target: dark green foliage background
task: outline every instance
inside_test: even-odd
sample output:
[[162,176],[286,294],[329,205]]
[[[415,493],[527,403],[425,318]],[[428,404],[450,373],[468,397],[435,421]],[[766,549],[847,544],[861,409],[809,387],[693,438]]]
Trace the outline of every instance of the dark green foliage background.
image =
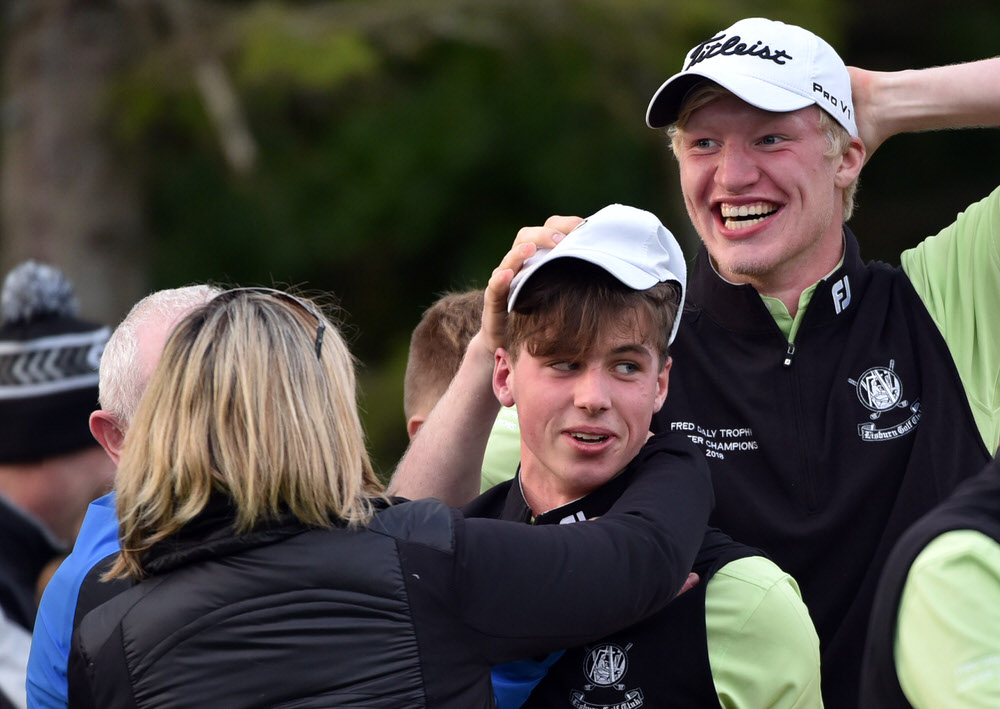
[[[483,284],[521,225],[541,223],[550,213],[587,214],[613,201],[655,211],[691,251],[696,243],[679,196],[674,165],[661,137],[643,126],[645,104],[660,82],[678,69],[688,47],[748,12],[743,3],[719,1],[371,2],[219,3],[228,16],[215,37],[261,151],[255,171],[241,178],[228,170],[190,79],[168,53],[154,54],[118,82],[112,100],[121,144],[141,155],[155,243],[153,286],[159,288],[199,281],[295,284],[312,291],[330,291],[341,306],[354,350],[362,362],[362,406],[376,464],[387,475],[405,446],[401,381],[410,330],[438,293]],[[899,251],[947,224],[956,212],[997,185],[998,142],[994,133],[972,131],[956,135],[900,137],[883,147],[865,172],[855,221],[867,257],[897,262]],[[752,12],[802,24],[827,37],[851,63],[886,71],[996,55],[1000,12],[994,3],[955,6],[895,0],[881,3],[759,2]]]

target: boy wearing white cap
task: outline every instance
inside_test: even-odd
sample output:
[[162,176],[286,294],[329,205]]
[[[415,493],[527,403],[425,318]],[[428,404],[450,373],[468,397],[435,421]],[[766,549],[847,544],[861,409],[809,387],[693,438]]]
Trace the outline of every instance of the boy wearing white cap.
[[[708,456],[718,499],[712,521],[734,537],[760,548],[798,580],[822,642],[824,699],[828,707],[856,707],[861,658],[874,592],[884,562],[900,534],[965,479],[984,467],[1000,438],[1000,322],[994,310],[1000,299],[1000,189],[971,207],[951,225],[902,255],[900,268],[862,261],[856,236],[846,228],[862,163],[887,137],[904,132],[1000,124],[1000,58],[917,71],[887,72],[849,71],[829,45],[803,28],[751,17],[715,34],[689,51],[681,71],[659,88],[646,113],[650,127],[667,127],[678,163],[686,207],[703,244],[690,273],[688,306],[673,352],[676,362],[670,397],[653,421],[653,431],[688,431]],[[400,465],[396,486],[407,494],[436,494],[466,500],[477,478],[460,453],[481,431],[447,431],[446,420],[472,420],[492,407],[485,395],[486,354],[480,352],[439,407],[441,425],[429,429]],[[535,245],[550,246],[580,220],[554,216],[542,227],[523,229],[494,279],[503,284]]]
[[[676,456],[704,459],[686,435],[669,432],[650,437],[648,424],[667,396],[671,362],[668,348],[678,328],[687,270],[679,244],[652,213],[612,204],[591,216],[554,247],[529,258],[510,284],[504,343],[497,351],[492,387],[502,405],[516,405],[521,434],[521,462],[515,478],[498,485],[465,507],[465,515],[543,524],[568,524],[603,515],[638,470],[650,466],[678,465]],[[692,570],[701,581],[656,615],[590,645],[567,650],[550,669],[523,663],[496,668],[494,685],[500,709],[519,706],[539,675],[545,675],[527,698],[525,707],[641,706],[656,707],[821,707],[818,639],[794,581],[757,550],[737,543],[717,530],[709,529]],[[631,583],[635,579],[608,579],[608,583]]]

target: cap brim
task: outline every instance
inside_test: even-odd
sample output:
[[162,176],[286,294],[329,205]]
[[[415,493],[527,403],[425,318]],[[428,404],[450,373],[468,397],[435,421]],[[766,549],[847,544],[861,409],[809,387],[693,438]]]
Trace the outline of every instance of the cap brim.
[[737,74],[715,75],[709,72],[687,71],[675,75],[662,84],[651,100],[647,110],[646,123],[651,128],[661,128],[672,124],[677,121],[685,97],[694,86],[704,80],[709,80],[715,82],[747,103],[767,111],[780,112],[794,111],[814,104],[815,101],[787,89],[762,80],[757,77]]
[[687,93],[696,84],[706,78],[702,76],[687,72],[672,76],[660,86],[648,105],[646,119],[647,126],[651,128],[661,128],[675,123],[679,115],[680,108]]
[[[507,301],[507,311],[511,312],[521,290],[528,281],[540,268],[560,258],[575,258],[595,265],[603,269],[625,285],[635,290],[646,290],[660,282],[655,276],[604,251],[598,251],[582,248],[571,248],[557,251],[549,249],[541,250],[528,260],[512,281]],[[667,281],[674,281],[684,286],[683,281],[671,272],[667,272],[671,276]]]

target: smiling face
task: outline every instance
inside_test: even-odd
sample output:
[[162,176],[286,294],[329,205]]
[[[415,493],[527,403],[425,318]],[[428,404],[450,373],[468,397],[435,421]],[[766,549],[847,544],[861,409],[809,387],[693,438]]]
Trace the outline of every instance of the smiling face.
[[819,108],[812,106],[784,114],[760,110],[731,95],[726,95],[694,110],[679,129],[674,149],[680,165],[681,184],[689,216],[722,276],[734,282],[750,282],[763,293],[780,296],[787,291],[801,291],[834,269],[842,254],[842,217],[843,191],[857,177],[865,153],[855,138],[846,154],[828,158],[829,142],[819,122]]
[[521,435],[521,483],[529,506],[537,515],[583,496],[619,474],[639,451],[648,438],[651,416],[662,406],[667,393],[670,359],[661,368],[659,354],[637,333],[616,332],[599,338],[592,349],[586,353],[531,355],[523,344],[515,358],[502,348],[497,352],[493,390],[506,407],[516,403]]

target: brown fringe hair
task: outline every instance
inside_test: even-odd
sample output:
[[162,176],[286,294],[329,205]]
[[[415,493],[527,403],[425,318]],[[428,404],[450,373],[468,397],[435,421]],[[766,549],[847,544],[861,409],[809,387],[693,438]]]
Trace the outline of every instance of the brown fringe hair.
[[629,288],[601,267],[576,259],[564,258],[544,265],[519,293],[514,309],[508,317],[505,335],[505,345],[511,358],[516,360],[523,346],[530,355],[544,357],[571,353],[578,357],[591,351],[610,334],[624,333],[630,336],[638,331],[659,356],[661,369],[669,358],[669,338],[678,309],[679,291],[675,283],[665,282],[642,291]]

